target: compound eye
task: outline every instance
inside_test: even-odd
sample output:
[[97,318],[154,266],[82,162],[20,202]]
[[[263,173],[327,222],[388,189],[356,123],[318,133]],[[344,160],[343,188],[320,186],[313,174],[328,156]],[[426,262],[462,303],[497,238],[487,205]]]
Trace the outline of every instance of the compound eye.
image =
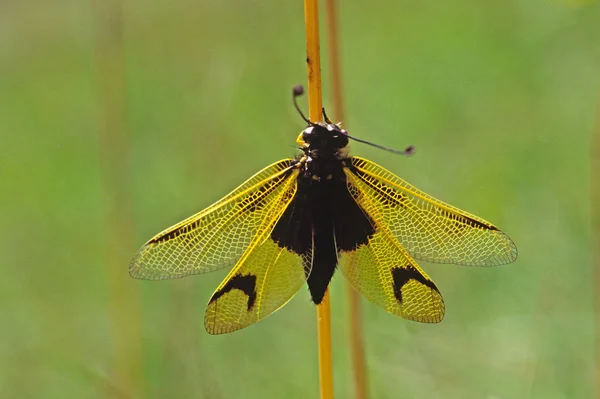
[[346,135],[342,134],[334,134],[332,137],[332,144],[334,148],[341,148],[345,147],[348,143],[348,139]]
[[310,141],[310,140],[313,135],[313,126],[310,126],[304,130],[302,134],[302,138],[306,141]]

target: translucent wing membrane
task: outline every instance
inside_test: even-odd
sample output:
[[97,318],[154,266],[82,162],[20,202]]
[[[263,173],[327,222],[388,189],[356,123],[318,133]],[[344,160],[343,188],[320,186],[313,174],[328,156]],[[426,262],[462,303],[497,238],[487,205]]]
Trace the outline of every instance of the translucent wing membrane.
[[436,199],[412,186],[385,169],[363,158],[351,157],[351,166],[345,169],[349,190],[357,202],[370,214],[376,210],[380,216],[379,227],[385,224],[413,258],[431,262],[478,266],[492,266],[514,262],[517,256],[516,246],[508,236],[486,221]]
[[312,262],[312,250],[302,256],[276,244],[268,235],[273,226],[258,239],[255,246],[250,247],[239,262],[217,289],[211,298],[205,312],[205,329],[212,334],[228,333],[240,329],[266,317],[287,303],[298,291],[304,284],[309,273]]
[[228,195],[199,213],[161,232],[146,243],[137,253],[129,266],[129,272],[132,277],[151,280],[177,278],[192,274],[204,273],[234,265],[250,247],[256,247],[258,239],[264,240],[296,191],[296,177],[298,172],[293,169],[291,158],[270,165],[253,176]]
[[[346,278],[356,290],[370,301],[391,313],[411,320],[430,323],[440,322],[444,315],[444,305],[442,297],[434,283],[409,256],[385,224],[384,216],[367,196],[357,197],[357,203],[365,210],[376,225],[375,233],[371,237],[367,243],[362,245],[354,251],[340,253],[340,266]],[[350,191],[356,194],[356,188],[352,187]]]

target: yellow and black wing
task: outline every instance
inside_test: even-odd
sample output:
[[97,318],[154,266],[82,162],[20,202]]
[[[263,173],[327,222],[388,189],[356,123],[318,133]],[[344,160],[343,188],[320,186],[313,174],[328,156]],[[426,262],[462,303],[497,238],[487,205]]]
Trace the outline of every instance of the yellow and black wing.
[[356,201],[372,218],[377,219],[377,229],[387,225],[391,232],[400,242],[408,254],[414,258],[430,262],[477,266],[492,266],[514,262],[517,257],[517,248],[509,237],[489,222],[436,199],[412,186],[392,173],[374,163],[360,157],[352,157],[345,170],[347,178],[348,188]]
[[228,333],[243,328],[264,318],[285,305],[299,290],[304,284],[312,266],[312,249],[303,255],[299,255],[276,243],[268,236],[274,225],[272,222],[269,232],[258,237],[254,245],[248,249],[242,258],[213,294],[206,309],[205,316],[205,329],[212,334]]
[[253,176],[229,194],[204,210],[161,232],[147,242],[136,254],[129,266],[129,272],[132,277],[152,280],[178,278],[193,274],[201,274],[234,265],[251,246],[256,246],[256,241],[279,217],[295,193],[297,172],[293,168],[291,158],[270,165]]
[[[340,267],[346,278],[357,291],[367,299],[390,313],[415,321],[431,323],[441,322],[444,315],[444,304],[441,294],[433,282],[405,251],[384,222],[382,214],[372,207],[369,211],[369,216],[376,225],[375,233],[370,237],[367,243],[350,252],[341,252],[340,257]],[[363,208],[367,205],[362,199],[356,200]]]
[[304,284],[312,266],[312,251],[299,255],[271,240],[270,234],[280,217],[294,197],[297,187],[298,170],[294,168],[292,160],[284,160],[267,167],[252,177],[227,196],[203,211],[165,230],[147,242],[137,253],[130,265],[129,270],[132,277],[152,280],[182,277],[186,275],[204,273],[229,266],[236,265],[211,297],[205,313],[205,326],[208,332],[214,334],[230,332],[247,326],[269,315],[290,300]]

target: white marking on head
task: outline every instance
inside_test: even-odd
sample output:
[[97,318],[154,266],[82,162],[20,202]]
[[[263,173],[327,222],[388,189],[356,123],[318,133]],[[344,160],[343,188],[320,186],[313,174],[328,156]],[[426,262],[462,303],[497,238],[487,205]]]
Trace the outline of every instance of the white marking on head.
[[334,129],[333,125],[329,124],[327,126],[327,130],[329,131],[333,131]]
[[312,133],[314,127],[312,126],[307,127],[304,131],[305,133],[310,134]]

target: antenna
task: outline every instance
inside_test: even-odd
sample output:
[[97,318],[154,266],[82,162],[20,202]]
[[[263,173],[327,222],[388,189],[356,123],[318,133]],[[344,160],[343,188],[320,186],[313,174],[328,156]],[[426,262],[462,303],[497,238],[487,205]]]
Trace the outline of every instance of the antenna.
[[410,156],[414,154],[416,151],[415,147],[412,145],[407,146],[404,150],[398,150],[383,146],[367,141],[363,140],[347,135],[347,137],[355,141],[375,147],[398,155]]
[[322,114],[326,123],[330,124],[334,124],[333,123],[329,118],[326,113],[324,106],[322,109]]
[[[397,150],[360,139],[350,136],[343,129],[342,131],[348,138],[361,143],[365,144],[399,155],[409,156],[413,155],[416,151],[415,147],[411,145],[406,147],[404,150]],[[310,125],[314,125],[308,118],[307,119],[300,109],[297,102],[297,97],[303,95],[304,89],[302,85],[296,85],[293,89],[293,102],[296,109],[304,121],[305,121]],[[334,124],[328,117],[324,108],[322,108],[322,112],[325,122],[329,124]]]
[[293,89],[293,102],[295,107],[297,111],[300,115],[302,119],[310,125],[312,125],[312,122],[307,118],[305,116],[300,109],[297,102],[297,97],[303,95],[304,91],[303,86],[301,85],[296,85]]

